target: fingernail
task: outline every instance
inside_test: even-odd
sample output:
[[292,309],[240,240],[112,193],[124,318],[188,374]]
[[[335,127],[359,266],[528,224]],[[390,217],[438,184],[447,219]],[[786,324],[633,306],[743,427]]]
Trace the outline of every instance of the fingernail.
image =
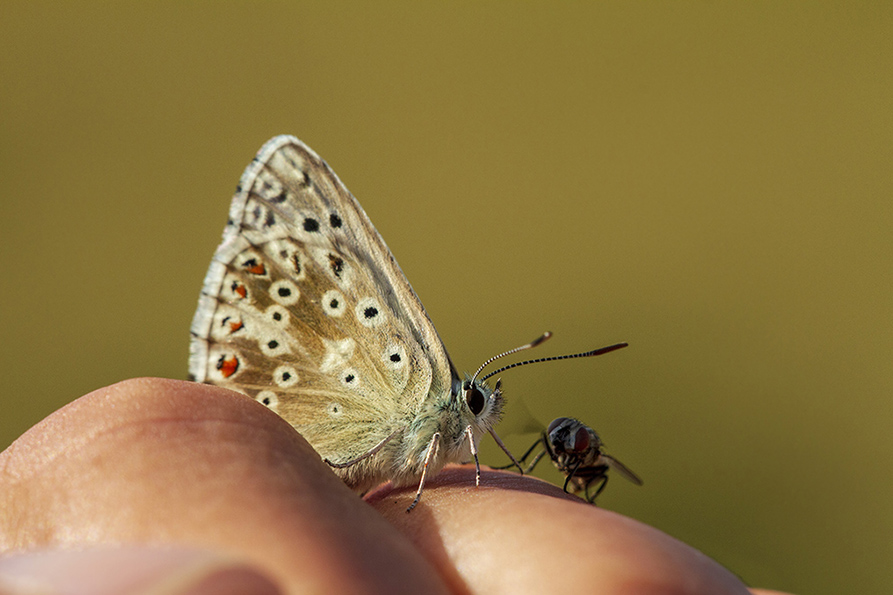
[[271,579],[247,564],[224,557],[212,552],[193,549],[131,546],[115,547],[110,546],[78,550],[48,550],[13,554],[0,557],[0,593],[14,595],[232,595],[248,593],[255,595],[281,595],[282,591]]

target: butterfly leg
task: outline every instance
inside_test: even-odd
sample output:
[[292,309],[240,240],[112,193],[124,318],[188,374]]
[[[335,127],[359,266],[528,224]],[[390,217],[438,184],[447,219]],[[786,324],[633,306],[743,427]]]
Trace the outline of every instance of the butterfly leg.
[[337,463],[333,462],[328,459],[324,459],[325,463],[334,468],[344,468],[349,467],[367,458],[372,456],[378,452],[393,438],[399,433],[403,431],[405,427],[401,426],[385,438],[379,443],[367,452],[355,458],[342,463]]
[[545,449],[537,455],[532,462],[528,465],[526,469],[521,468],[520,463],[524,463],[528,457],[538,445],[542,444],[542,439],[539,439],[533,443],[529,449],[516,461],[509,451],[504,449],[512,460],[511,464],[492,468],[499,470],[504,470],[516,465],[521,471],[522,474],[530,473],[535,466],[546,453]]
[[504,451],[511,460],[514,466],[516,466],[523,475],[525,472],[518,461],[516,459],[501,440],[492,428],[490,428],[489,432],[496,442],[499,447]]
[[420,500],[426,479],[429,465],[436,453],[441,436],[439,432],[436,432],[432,437],[428,447],[417,493],[414,500],[406,510],[407,514],[416,506]]
[[476,487],[479,487],[480,483],[480,466],[478,456],[477,447],[475,442],[473,433],[471,425],[466,427],[465,432],[470,444],[470,450],[474,460],[476,472]]

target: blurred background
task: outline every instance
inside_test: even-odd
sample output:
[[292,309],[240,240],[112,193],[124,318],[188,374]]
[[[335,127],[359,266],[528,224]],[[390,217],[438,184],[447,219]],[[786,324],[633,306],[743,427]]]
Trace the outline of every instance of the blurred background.
[[[893,581],[893,430],[893,158],[893,6],[886,3],[663,3],[379,5],[363,10],[350,3],[93,6],[6,2],[0,8],[0,251],[4,264],[0,312],[3,378],[0,448],[56,409],[91,390],[137,375],[185,378],[190,323],[205,270],[218,243],[236,181],[261,144],[276,133],[294,133],[324,157],[363,205],[422,299],[459,369],[472,370],[486,358],[551,330],[556,337],[535,352],[538,357],[629,341],[630,348],[601,357],[522,368],[502,374],[507,398],[520,400],[543,425],[556,416],[576,416],[599,430],[608,450],[645,479],[642,489],[615,477],[599,503],[657,527],[711,555],[752,585],[814,594],[887,592]],[[511,435],[507,442],[521,453],[534,437]],[[483,460],[503,464],[499,450],[487,443]],[[540,476],[558,482],[557,472],[541,463]]]

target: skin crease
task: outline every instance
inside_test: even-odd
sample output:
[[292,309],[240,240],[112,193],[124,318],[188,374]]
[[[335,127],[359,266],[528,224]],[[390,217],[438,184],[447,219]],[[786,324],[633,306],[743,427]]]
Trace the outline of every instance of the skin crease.
[[771,593],[747,589],[735,576],[698,551],[645,524],[587,504],[542,481],[507,472],[483,471],[480,488],[475,488],[473,467],[452,465],[427,484],[421,503],[409,515],[405,511],[416,489],[381,487],[361,499],[344,485],[284,420],[254,401],[222,388],[164,379],[134,379],[100,389],[77,400],[37,424],[0,455],[0,553],[120,544],[174,545],[218,552],[253,565],[290,593],[321,592],[532,593],[555,589],[555,581],[605,593]]

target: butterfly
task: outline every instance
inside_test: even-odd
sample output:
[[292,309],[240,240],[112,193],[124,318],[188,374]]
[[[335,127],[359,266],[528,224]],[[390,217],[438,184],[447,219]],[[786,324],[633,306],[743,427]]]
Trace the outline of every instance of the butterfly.
[[[569,485],[573,493],[578,494],[582,492],[589,503],[593,503],[607,485],[609,469],[613,469],[630,481],[637,485],[643,485],[643,481],[633,472],[618,460],[603,451],[600,437],[592,428],[574,418],[560,417],[553,420],[541,436],[519,460],[523,463],[538,446],[543,448],[522,472],[529,473],[544,456],[548,455],[558,470],[567,477],[563,487],[567,493]],[[588,493],[594,483],[598,483],[598,487],[592,495]]]
[[[503,399],[499,380],[491,388],[479,375],[460,377],[428,315],[381,236],[358,203],[323,159],[297,138],[285,135],[268,140],[245,170],[233,198],[224,232],[206,275],[191,329],[189,379],[237,390],[275,411],[301,434],[349,487],[362,494],[387,479],[397,486],[419,483],[410,511],[419,501],[426,481],[448,463],[474,460],[479,484],[478,441],[488,432],[520,470],[520,466],[493,430],[502,413]],[[549,334],[500,356],[539,345]]]

